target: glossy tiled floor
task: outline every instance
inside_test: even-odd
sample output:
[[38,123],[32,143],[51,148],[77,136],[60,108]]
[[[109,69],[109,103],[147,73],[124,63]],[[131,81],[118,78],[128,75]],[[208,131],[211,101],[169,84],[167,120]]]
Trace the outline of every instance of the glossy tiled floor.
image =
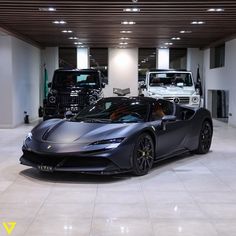
[[114,236],[121,235],[150,236],[232,236],[236,236],[236,128],[229,128],[226,124],[215,121],[213,145],[210,153],[203,156],[199,155],[184,157],[160,164],[145,177],[133,177],[129,175],[109,176],[89,176],[69,173],[41,174],[32,169],[19,165],[18,160],[21,154],[21,146],[24,136],[32,127],[24,126],[11,130],[0,130],[0,235],[7,235],[1,222],[16,222],[16,226],[11,235],[42,236],[59,236],[63,235],[90,236]]

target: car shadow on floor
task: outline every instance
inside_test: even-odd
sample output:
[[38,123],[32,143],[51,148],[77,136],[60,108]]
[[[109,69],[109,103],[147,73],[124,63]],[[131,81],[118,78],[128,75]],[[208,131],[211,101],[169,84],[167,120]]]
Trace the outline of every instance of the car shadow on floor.
[[[20,172],[20,175],[23,176],[29,180],[35,181],[36,180],[49,182],[54,183],[83,184],[99,184],[119,182],[125,181],[135,177],[135,176],[131,173],[127,173],[107,175],[100,175],[86,174],[67,172],[55,172],[51,173],[47,172],[40,172],[33,168],[29,168]],[[202,156],[198,155],[195,155],[188,153],[185,154],[179,155],[174,157],[163,160],[161,160],[154,164],[153,168],[150,171],[146,176],[151,175],[157,175],[162,173],[166,171],[171,171],[173,166],[179,163],[185,164],[196,159]],[[143,178],[141,177],[136,177],[137,178]]]

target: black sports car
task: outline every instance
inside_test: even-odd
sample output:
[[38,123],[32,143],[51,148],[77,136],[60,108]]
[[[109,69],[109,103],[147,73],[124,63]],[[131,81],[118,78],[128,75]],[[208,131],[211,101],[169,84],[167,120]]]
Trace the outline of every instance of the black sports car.
[[203,108],[190,108],[173,103],[165,100],[142,97],[113,97],[111,98],[104,98],[98,101],[94,104],[84,109],[75,116],[69,119],[54,119],[43,122],[36,126],[27,136],[24,142],[23,149],[23,155],[20,159],[21,164],[31,166],[43,171],[73,171],[85,173],[108,174],[132,171],[135,175],[145,175],[156,161],[186,152],[193,152],[203,154],[207,153],[210,149],[213,131],[211,115],[209,111]]

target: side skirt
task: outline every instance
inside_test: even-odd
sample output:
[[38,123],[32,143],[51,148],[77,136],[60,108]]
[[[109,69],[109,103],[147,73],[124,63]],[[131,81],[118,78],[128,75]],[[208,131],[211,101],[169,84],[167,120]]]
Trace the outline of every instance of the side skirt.
[[157,156],[155,158],[154,163],[167,159],[180,155],[187,153],[190,153],[190,150],[186,149],[180,149],[182,150],[178,150],[172,153],[167,155]]

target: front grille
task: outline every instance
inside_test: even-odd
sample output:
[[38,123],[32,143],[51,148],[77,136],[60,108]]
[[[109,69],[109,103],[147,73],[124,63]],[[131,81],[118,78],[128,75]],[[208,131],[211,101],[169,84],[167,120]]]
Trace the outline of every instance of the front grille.
[[113,163],[109,160],[105,158],[91,157],[68,156],[64,156],[44,155],[40,155],[32,152],[26,151],[25,150],[23,157],[24,158],[29,161],[37,165],[42,165],[54,167],[58,166],[67,167],[78,167],[85,168],[106,167],[112,164]]
[[179,99],[179,103],[182,104],[189,104],[190,98],[188,97],[164,97],[165,100],[171,101],[175,101],[175,99]]
[[60,104],[64,106],[72,104],[77,104],[79,106],[84,106],[88,103],[88,99],[86,95],[71,96],[69,95],[59,95],[58,99]]

